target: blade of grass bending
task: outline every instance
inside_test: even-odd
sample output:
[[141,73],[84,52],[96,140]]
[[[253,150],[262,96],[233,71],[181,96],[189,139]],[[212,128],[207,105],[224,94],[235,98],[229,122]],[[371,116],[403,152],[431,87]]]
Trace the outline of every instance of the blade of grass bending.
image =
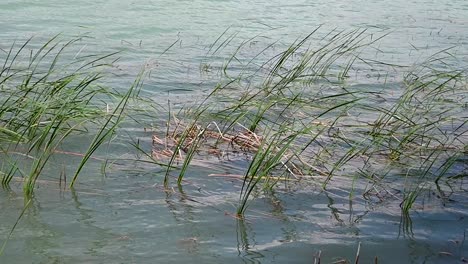
[[[195,115],[194,119],[188,127],[182,134],[177,145],[175,147],[172,155],[167,165],[167,169],[165,173],[164,182],[164,186],[168,188],[169,182],[169,175],[170,171],[173,167],[173,163],[175,162],[176,158],[184,143],[191,129],[196,126],[197,121],[201,118],[203,113],[208,110],[209,106],[205,105],[205,104],[209,99],[211,97],[217,92],[225,87],[235,80],[231,80],[227,84],[223,86],[219,85],[215,87],[215,89],[206,96],[202,102],[198,105],[194,111]],[[190,163],[194,153],[193,152],[197,150],[191,148],[192,153],[189,153],[184,162],[181,173],[179,174],[178,181],[179,186],[187,168]],[[198,139],[196,143],[198,146]]]
[[[167,167],[164,179],[164,186],[168,188],[169,180],[169,174],[171,170],[174,166],[173,165],[179,152],[182,148],[186,140],[189,135],[191,130],[196,127],[196,124],[198,120],[205,111],[208,108],[204,108],[197,114],[195,118],[187,129],[185,129],[181,136],[179,140],[167,165]],[[181,173],[179,175],[178,180],[178,184],[180,184],[187,168],[196,149],[192,149],[193,145],[192,145],[187,156],[185,158]],[[198,139],[197,142],[193,142],[198,145]],[[198,107],[196,111],[200,110],[199,109]]]
[[187,154],[183,164],[180,172],[178,178],[177,182],[179,186],[181,185],[183,178],[190,163],[193,158],[193,157],[199,146],[199,144],[202,138],[204,133],[205,133],[206,129],[203,129],[202,131],[198,133],[195,140],[193,141],[189,150]]
[[[2,187],[5,188],[9,188],[9,184],[13,178],[14,175],[19,169],[16,164],[16,160],[14,163],[9,166],[11,166],[9,171],[6,173],[0,171],[0,174],[2,174]],[[11,163],[10,161],[9,163]]]
[[[122,118],[123,113],[132,94],[137,88],[141,87],[141,80],[144,73],[140,73],[134,83],[130,88],[121,100],[115,109],[101,128],[96,135],[90,145],[78,167],[74,175],[70,184],[70,188],[73,187],[79,174],[91,156],[106,139],[113,133],[123,117]],[[113,123],[109,128],[108,126],[112,123]]]
[[0,134],[2,134],[6,136],[7,137],[0,137],[1,140],[4,141],[19,142],[23,142],[27,139],[20,134],[8,129],[4,127],[0,127]]
[[[282,148],[272,157],[266,157],[269,155],[271,148],[274,148],[279,142],[275,140],[272,141],[264,152],[260,151],[256,153],[260,153],[260,160],[253,160],[252,163],[256,163],[253,165],[254,171],[249,171],[253,167],[249,167],[245,177],[241,193],[241,203],[237,211],[237,215],[243,215],[247,207],[247,201],[255,187],[263,177],[267,176],[280,162],[281,158],[291,144],[297,137],[300,133],[297,133],[279,141],[286,141]],[[265,166],[265,169],[259,171],[261,166]],[[245,181],[248,181],[247,185],[244,192]],[[279,133],[273,138],[278,138],[281,133]],[[250,181],[247,180],[250,178]]]
[[440,180],[452,167],[461,157],[462,156],[458,153],[448,158],[438,169],[439,173],[434,181],[437,185],[438,184]]
[[[244,178],[240,193],[240,195],[239,199],[242,200],[243,195],[246,189],[247,189],[250,182],[248,181],[249,177],[253,177],[250,175],[254,175],[255,174],[251,172],[257,170],[260,163],[265,159],[266,155],[262,154],[264,146],[266,145],[266,140],[263,140],[257,151],[252,159],[246,172]],[[269,148],[272,145],[270,144]],[[266,137],[268,136],[267,134]]]

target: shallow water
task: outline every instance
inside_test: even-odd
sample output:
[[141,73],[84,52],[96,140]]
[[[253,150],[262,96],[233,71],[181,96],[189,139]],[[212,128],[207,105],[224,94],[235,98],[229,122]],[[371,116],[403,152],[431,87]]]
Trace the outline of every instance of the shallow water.
[[[79,187],[73,192],[61,189],[58,183],[61,168],[79,162],[78,157],[57,156],[54,165],[41,180],[34,200],[15,230],[0,261],[5,263],[312,263],[320,250],[322,262],[328,263],[345,258],[352,261],[361,242],[361,263],[370,263],[376,255],[381,263],[436,263],[459,262],[468,257],[468,247],[464,241],[468,223],[468,206],[465,196],[454,197],[454,202],[443,203],[433,194],[426,194],[424,207],[418,208],[411,218],[412,225],[400,216],[399,201],[390,199],[372,204],[357,196],[350,204],[348,192],[337,187],[351,185],[350,179],[334,179],[333,187],[325,193],[314,187],[289,186],[292,190],[279,189],[274,193],[260,195],[250,206],[244,222],[233,217],[241,184],[240,180],[206,176],[213,173],[228,174],[242,174],[243,160],[199,164],[189,170],[183,189],[168,191],[162,187],[163,172],[158,168],[147,165],[119,162],[110,166],[105,177],[101,172],[101,161],[92,162],[79,178]],[[468,67],[468,4],[464,1],[322,1],[237,1],[231,0],[161,1],[58,1],[52,0],[36,1],[1,0],[0,8],[0,53],[9,48],[16,39],[19,43],[32,36],[37,45],[59,33],[63,39],[84,36],[74,53],[65,54],[71,58],[77,53],[101,53],[120,51],[119,59],[107,84],[120,89],[128,87],[142,67],[152,71],[151,77],[145,81],[144,94],[156,101],[163,102],[170,96],[176,103],[187,99],[186,95],[199,94],[213,87],[216,79],[200,74],[200,66],[208,56],[212,65],[221,65],[241,41],[260,35],[241,56],[248,58],[257,54],[262,47],[279,39],[277,51],[323,24],[317,38],[336,28],[340,30],[366,28],[378,37],[388,33],[373,49],[364,50],[362,57],[400,65],[412,65],[439,51],[450,48],[459,69]],[[0,190],[0,242],[4,240],[24,207],[20,184],[14,183],[11,190]],[[227,30],[226,36],[237,34],[231,45],[214,55],[207,56],[210,45]],[[114,141],[111,157],[134,157],[129,147]],[[378,89],[386,89],[379,80],[370,75],[354,81]],[[125,130],[145,141],[149,141],[151,134],[134,125]],[[86,138],[78,138],[71,148],[78,151]],[[399,82],[397,77],[389,81]]]

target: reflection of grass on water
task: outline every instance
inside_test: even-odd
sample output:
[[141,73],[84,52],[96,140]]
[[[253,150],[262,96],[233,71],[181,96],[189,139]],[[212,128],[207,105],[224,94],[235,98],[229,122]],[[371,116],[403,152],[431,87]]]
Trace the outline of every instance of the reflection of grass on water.
[[[318,47],[312,45],[315,32],[297,41],[284,51],[259,66],[254,59],[243,63],[237,56],[247,45],[243,43],[219,70],[222,77],[220,83],[202,100],[176,114],[168,110],[166,127],[153,135],[153,151],[146,156],[156,164],[167,167],[163,183],[168,187],[174,171],[178,172],[177,183],[181,184],[189,166],[195,160],[215,156],[222,159],[226,153],[240,153],[248,157],[248,165],[245,169],[237,211],[240,216],[244,214],[255,190],[273,188],[281,180],[320,183],[324,189],[337,176],[358,178],[367,184],[363,197],[396,196],[384,185],[386,177],[404,176],[408,180],[403,193],[400,197],[403,211],[408,212],[416,201],[420,193],[435,186],[443,198],[453,182],[466,176],[466,153],[467,149],[466,84],[465,72],[448,69],[436,69],[435,65],[444,65],[445,56],[451,56],[447,50],[436,54],[420,65],[408,69],[400,88],[390,91],[380,91],[345,84],[357,61],[363,61],[360,57],[361,51],[376,42],[363,30],[331,33],[320,39]],[[60,56],[74,41],[62,44],[54,38],[35,51],[27,52],[28,42],[21,46],[14,45],[4,54],[0,74],[0,147],[2,152],[1,177],[3,186],[8,186],[14,175],[24,177],[24,193],[31,195],[38,178],[52,156],[72,135],[94,131],[95,135],[74,174],[71,186],[87,161],[100,145],[114,133],[129,99],[133,97],[140,84],[140,77],[126,94],[122,95],[98,85],[103,67],[112,63],[111,56],[80,56],[78,51],[72,62],[65,65],[60,62]],[[246,70],[233,77],[229,69],[233,63],[240,63]],[[116,97],[119,102],[112,112],[106,112],[104,100],[114,101]],[[226,45],[222,35],[210,49],[217,51]],[[354,195],[353,186],[349,186],[350,198]],[[267,53],[271,45],[260,52]]]

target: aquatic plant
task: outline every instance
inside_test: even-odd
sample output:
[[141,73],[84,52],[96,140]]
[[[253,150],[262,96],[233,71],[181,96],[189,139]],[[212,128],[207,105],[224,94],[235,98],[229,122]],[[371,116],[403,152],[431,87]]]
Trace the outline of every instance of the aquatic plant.
[[[219,85],[199,103],[180,111],[178,117],[171,113],[166,125],[166,135],[155,134],[153,154],[161,162],[169,152],[170,160],[165,179],[167,187],[169,174],[174,169],[176,160],[183,161],[177,181],[180,185],[191,160],[236,150],[250,157],[243,177],[237,213],[242,216],[255,189],[271,189],[280,181],[310,181],[319,183],[325,190],[334,177],[349,177],[369,183],[363,194],[367,198],[373,188],[385,188],[385,178],[402,173],[409,178],[400,197],[403,213],[408,213],[421,192],[430,187],[427,182],[437,184],[466,176],[466,169],[460,168],[460,159],[466,155],[467,119],[463,114],[466,109],[466,76],[465,71],[436,66],[444,63],[448,50],[442,51],[411,67],[400,67],[404,74],[403,81],[392,85],[393,90],[389,91],[367,89],[363,90],[347,84],[347,77],[357,61],[364,61],[360,57],[361,50],[371,46],[381,38],[372,38],[363,30],[333,32],[319,39],[313,37],[317,30],[297,41],[283,52],[261,63],[236,58],[238,51],[245,47],[244,42],[219,70],[222,78]],[[236,78],[229,71],[230,63],[240,63],[232,67],[251,69],[255,65],[260,68],[249,74],[242,70]],[[220,44],[232,42],[232,36],[227,36],[225,40],[217,39]],[[372,63],[365,61],[364,66],[372,67]],[[350,189],[350,199],[355,194]]]
[[[107,89],[97,82],[102,79],[104,69],[112,64],[114,53],[101,56],[97,55],[81,55],[79,49],[71,61],[64,62],[60,59],[67,53],[72,52],[74,45],[81,39],[76,39],[66,42],[59,41],[59,36],[55,36],[41,46],[34,45],[33,40],[29,39],[20,45],[13,44],[6,54],[0,57],[2,66],[0,73],[0,148],[2,157],[1,172],[2,185],[6,187],[15,176],[21,176],[24,180],[24,193],[28,196],[32,195],[38,178],[52,157],[68,139],[74,135],[86,133],[96,133],[96,137],[91,143],[69,186],[73,186],[80,171],[93,152],[113,133],[119,122],[128,101],[138,89],[139,80],[124,94]],[[108,105],[120,100],[112,112],[107,111]]]

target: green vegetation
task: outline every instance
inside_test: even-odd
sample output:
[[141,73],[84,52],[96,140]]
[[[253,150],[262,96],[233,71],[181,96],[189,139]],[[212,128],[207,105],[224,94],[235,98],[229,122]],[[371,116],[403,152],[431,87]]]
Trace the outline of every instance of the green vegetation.
[[[72,187],[79,173],[94,151],[107,139],[112,135],[123,116],[123,112],[128,101],[138,89],[140,84],[139,80],[123,95],[99,85],[98,81],[102,78],[104,69],[110,65],[115,54],[109,54],[104,56],[88,55],[80,56],[79,52],[75,55],[73,60],[66,63],[61,62],[61,56],[70,49],[78,39],[64,43],[60,42],[57,36],[38,48],[31,47],[31,39],[20,45],[13,44],[1,63],[0,80],[0,150],[2,162],[0,168],[0,177],[3,186],[7,188],[14,176],[22,177],[25,196],[29,197],[33,194],[36,183],[42,172],[47,166],[53,155],[60,151],[62,145],[73,140],[73,136],[86,133],[96,133],[95,137],[77,168],[70,185]],[[112,111],[108,111],[109,103],[119,102]]]
[[[400,82],[381,84],[379,89],[350,82],[349,74],[363,66],[369,69],[380,63],[366,61],[360,57],[361,52],[379,41],[363,30],[332,32],[320,38],[315,37],[319,29],[298,40],[281,53],[262,61],[261,55],[273,53],[274,44],[269,45],[251,59],[242,59],[240,55],[251,39],[241,44],[221,67],[202,65],[202,73],[216,68],[221,81],[201,100],[176,111],[169,106],[165,112],[154,118],[169,117],[155,132],[151,152],[135,141],[132,146],[145,154],[141,161],[150,162],[165,168],[164,185],[168,188],[175,171],[177,184],[181,185],[193,160],[216,157],[222,160],[227,153],[237,153],[246,162],[236,215],[243,216],[253,196],[259,190],[271,190],[278,182],[310,184],[318,184],[325,190],[335,177],[348,177],[368,185],[362,195],[368,199],[389,195],[401,200],[402,212],[408,213],[423,191],[435,188],[444,198],[444,191],[454,182],[466,176],[467,132],[467,94],[466,72],[449,65],[451,54],[445,50],[412,67],[390,66],[399,68],[403,75]],[[77,135],[90,134],[94,136],[76,169],[70,184],[72,188],[80,173],[94,152],[113,135],[123,118],[130,99],[136,100],[142,80],[141,74],[127,92],[122,94],[103,87],[99,82],[113,61],[114,54],[103,56],[81,56],[78,51],[73,60],[65,64],[60,61],[62,53],[78,40],[62,43],[55,38],[35,49],[29,48],[30,40],[22,45],[14,44],[3,58],[0,74],[0,149],[3,160],[0,167],[2,184],[6,189],[14,177],[22,177],[24,184],[24,194],[32,196],[37,181],[53,156]],[[207,52],[213,55],[230,44],[234,37],[222,34]],[[389,186],[396,177],[403,186]],[[349,192],[350,200],[356,194],[350,185]],[[401,189],[399,196],[392,193],[391,188]],[[150,109],[157,103],[144,100]],[[112,111],[108,110],[108,104],[115,104]],[[243,69],[234,72],[230,68]]]
[[[232,62],[240,63],[246,70],[258,65],[251,60],[244,64],[235,56],[244,48],[244,43],[219,71],[223,77],[218,86],[200,103],[182,110],[178,116],[168,120],[165,136],[157,133],[153,141],[153,157],[160,161],[168,157],[172,168],[176,159],[182,160],[177,183],[181,183],[188,166],[193,159],[204,159],[212,155],[222,158],[224,152],[243,153],[250,157],[244,173],[237,214],[243,216],[255,190],[267,190],[273,188],[278,181],[319,183],[325,190],[334,177],[349,177],[367,184],[367,189],[361,194],[368,199],[389,195],[402,201],[402,213],[408,213],[422,191],[434,189],[444,198],[444,189],[451,188],[451,183],[466,176],[467,127],[466,104],[466,72],[449,66],[448,60],[452,58],[448,49],[436,54],[426,61],[411,67],[391,66],[399,67],[403,75],[402,81],[395,84],[384,84],[385,91],[347,83],[348,76],[356,61],[363,61],[359,56],[362,50],[372,46],[377,40],[359,31],[332,33],[320,40],[321,45],[314,46],[313,33],[291,45],[288,49],[267,61],[249,75],[243,70],[235,78],[229,71]],[[387,185],[398,177],[401,183],[406,182],[398,197],[390,189],[401,187]],[[355,195],[352,185],[349,190],[350,199]],[[174,169],[167,169],[165,181],[167,187],[169,172]],[[232,37],[227,35],[226,41],[219,40],[221,46]],[[364,61],[367,66],[372,68],[374,64]]]

